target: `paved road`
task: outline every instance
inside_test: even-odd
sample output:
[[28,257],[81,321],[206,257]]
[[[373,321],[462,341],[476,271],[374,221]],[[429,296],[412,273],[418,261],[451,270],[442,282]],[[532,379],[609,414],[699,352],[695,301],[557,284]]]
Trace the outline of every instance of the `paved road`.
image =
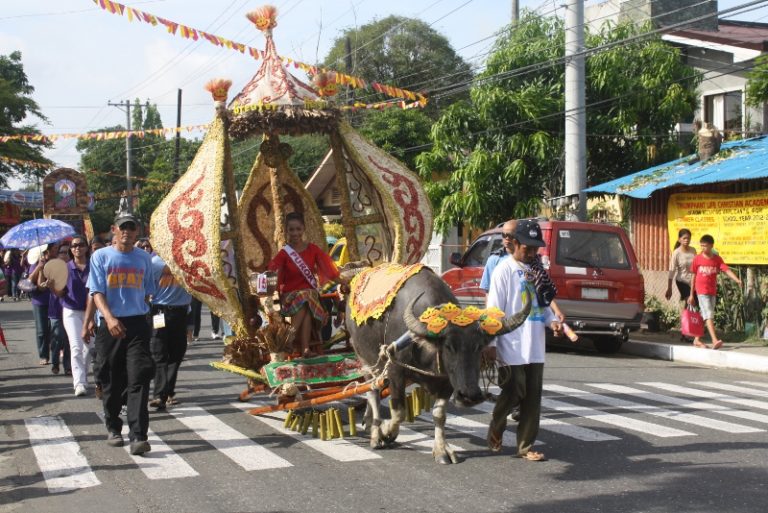
[[207,364],[221,355],[220,341],[204,340],[192,346],[180,376],[178,407],[151,416],[152,451],[147,458],[134,458],[124,449],[107,447],[97,401],[92,397],[74,398],[70,381],[36,365],[28,313],[20,307],[0,310],[12,353],[0,355],[0,512],[109,512],[374,511],[668,512],[674,510],[704,512],[761,512],[767,501],[768,379],[762,375],[735,371],[713,370],[622,355],[603,357],[588,352],[549,354],[540,449],[549,456],[548,463],[529,463],[512,457],[513,430],[507,431],[503,453],[489,453],[484,442],[491,404],[450,412],[448,436],[465,461],[455,466],[435,466],[429,453],[432,429],[426,414],[407,426],[396,449],[371,452],[364,437],[324,443],[284,430],[281,416],[251,417],[235,399],[244,384],[240,377],[211,369]]

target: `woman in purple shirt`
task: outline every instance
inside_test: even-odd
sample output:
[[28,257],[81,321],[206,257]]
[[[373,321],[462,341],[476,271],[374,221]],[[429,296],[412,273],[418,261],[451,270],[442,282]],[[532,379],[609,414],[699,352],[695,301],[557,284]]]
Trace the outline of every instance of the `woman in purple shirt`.
[[51,289],[61,299],[62,309],[62,322],[69,341],[74,391],[76,396],[84,396],[87,392],[87,372],[91,355],[89,345],[85,343],[82,337],[82,333],[88,294],[86,285],[90,268],[89,263],[89,248],[87,238],[77,235],[72,238],[70,245],[71,260],[67,264],[69,270],[66,287],[58,291],[50,284]]

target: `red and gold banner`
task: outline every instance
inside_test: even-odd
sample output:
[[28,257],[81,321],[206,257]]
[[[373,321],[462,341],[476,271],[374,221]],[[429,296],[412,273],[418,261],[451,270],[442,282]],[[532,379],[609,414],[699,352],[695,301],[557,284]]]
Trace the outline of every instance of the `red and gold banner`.
[[[97,5],[107,12],[127,17],[129,21],[138,20],[155,26],[159,24],[164,26],[168,33],[187,39],[197,40],[201,38],[218,47],[225,47],[249,55],[255,59],[264,59],[264,52],[246,45],[165,19],[153,15],[109,0],[93,0]],[[372,89],[377,92],[395,98],[404,98],[421,103],[426,103],[427,99],[423,94],[400,88],[376,82],[368,82],[361,78],[334,71],[338,84],[361,89]],[[279,57],[287,65],[291,65],[313,75],[332,71],[325,68],[320,68],[285,57]]]

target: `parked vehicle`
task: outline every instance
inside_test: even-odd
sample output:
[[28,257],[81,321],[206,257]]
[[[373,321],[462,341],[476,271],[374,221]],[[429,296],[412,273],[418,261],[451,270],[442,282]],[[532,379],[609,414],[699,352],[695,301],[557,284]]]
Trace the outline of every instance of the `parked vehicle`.
[[[542,220],[540,224],[546,245],[538,251],[558,290],[556,301],[566,317],[566,321],[579,336],[590,339],[598,351],[604,353],[615,353],[627,338],[630,331],[639,329],[644,307],[644,283],[631,242],[623,229],[615,225],[579,222]],[[442,276],[463,304],[484,304],[486,294],[479,286],[485,263],[491,252],[502,248],[502,232],[501,225],[481,234],[464,254],[457,253],[451,254],[451,264],[456,265]]]

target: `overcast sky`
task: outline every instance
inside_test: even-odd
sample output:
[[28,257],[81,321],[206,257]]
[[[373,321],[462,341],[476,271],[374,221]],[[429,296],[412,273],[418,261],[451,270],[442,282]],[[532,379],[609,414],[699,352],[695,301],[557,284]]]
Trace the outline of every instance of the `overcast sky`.
[[[34,97],[51,124],[37,123],[44,134],[81,133],[107,126],[125,124],[125,112],[106,103],[138,98],[157,104],[165,127],[175,125],[177,88],[183,89],[182,125],[203,125],[212,119],[211,98],[202,85],[211,78],[222,77],[233,79],[230,98],[241,89],[255,72],[260,62],[231,50],[220,49],[204,41],[193,42],[167,33],[162,26],[155,27],[103,11],[91,0],[0,0],[0,55],[20,49],[26,73],[35,90]],[[394,14],[422,19],[448,38],[452,46],[466,59],[480,64],[494,38],[482,41],[500,30],[510,19],[511,0],[273,0],[279,11],[278,25],[274,32],[278,54],[308,63],[322,60],[342,29],[357,26]],[[267,2],[252,0],[139,0],[121,2],[127,5],[179,23],[258,48],[264,48],[264,38],[245,17],[245,13]],[[58,142],[46,155],[61,166],[77,168],[79,159],[73,138]],[[520,0],[520,5],[548,15],[556,10],[562,16],[564,0]],[[768,12],[762,10],[740,17],[752,21],[768,21]],[[748,0],[720,0],[720,10],[744,3]],[[362,77],[373,81],[378,77]],[[188,135],[200,137],[200,132]],[[587,1],[588,6],[599,2]]]

